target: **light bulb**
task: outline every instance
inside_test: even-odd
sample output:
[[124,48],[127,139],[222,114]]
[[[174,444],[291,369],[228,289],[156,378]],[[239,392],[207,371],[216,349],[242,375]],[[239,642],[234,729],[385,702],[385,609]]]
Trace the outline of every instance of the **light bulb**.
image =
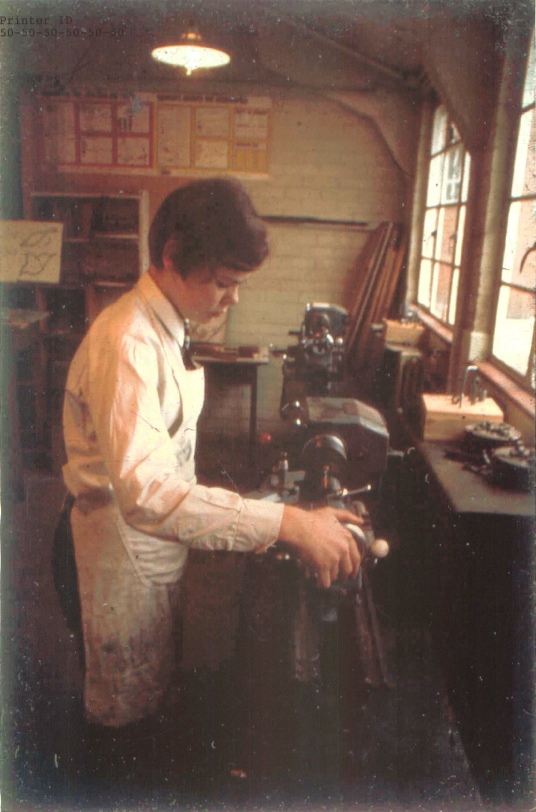
[[156,60],[174,66],[184,67],[188,76],[196,70],[218,67],[230,63],[230,56],[223,51],[205,45],[200,35],[195,32],[188,32],[181,36],[179,43],[159,47],[154,49],[151,55]]

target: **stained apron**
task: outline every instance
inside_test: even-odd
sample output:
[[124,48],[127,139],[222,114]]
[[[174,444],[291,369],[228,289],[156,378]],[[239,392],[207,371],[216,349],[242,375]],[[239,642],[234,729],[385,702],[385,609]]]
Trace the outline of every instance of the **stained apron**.
[[[177,639],[181,621],[181,577],[186,566],[187,548],[175,542],[165,541],[132,528],[125,522],[113,493],[100,491],[77,497],[71,513],[71,519],[79,584],[85,659],[84,696],[86,715],[89,721],[109,726],[122,726],[153,714],[163,699],[178,663]],[[203,370],[173,369],[183,410],[180,423],[171,439],[185,481],[195,483],[195,429],[203,403],[204,387]],[[164,564],[164,578],[158,568],[159,558]]]

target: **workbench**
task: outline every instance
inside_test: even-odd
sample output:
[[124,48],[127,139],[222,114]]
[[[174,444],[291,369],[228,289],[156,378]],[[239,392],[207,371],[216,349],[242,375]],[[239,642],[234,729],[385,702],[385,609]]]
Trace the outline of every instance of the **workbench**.
[[449,451],[456,452],[457,448],[455,444],[422,441],[418,443],[417,447],[429,471],[443,495],[449,509],[458,515],[474,515],[522,517],[529,519],[533,517],[535,512],[534,497],[532,493],[505,489],[492,484],[485,476],[464,468],[463,462],[449,457]]
[[449,445],[418,441],[413,456],[413,496],[409,499],[416,532],[421,538],[421,555],[429,557],[430,591],[436,592],[433,604],[433,632],[446,679],[450,700],[459,725],[467,755],[484,793],[494,800],[507,802],[525,796],[532,788],[534,757],[535,660],[534,655],[535,624],[533,611],[534,537],[534,494],[501,489],[492,484],[481,474],[466,469],[462,460],[448,458]]
[[212,375],[220,384],[221,380],[228,386],[248,386],[250,395],[249,426],[249,463],[252,464],[256,440],[257,428],[258,374],[258,368],[269,363],[269,353],[266,348],[250,356],[241,356],[238,351],[209,354],[199,351],[194,348],[192,353],[194,360],[206,369],[208,375]]

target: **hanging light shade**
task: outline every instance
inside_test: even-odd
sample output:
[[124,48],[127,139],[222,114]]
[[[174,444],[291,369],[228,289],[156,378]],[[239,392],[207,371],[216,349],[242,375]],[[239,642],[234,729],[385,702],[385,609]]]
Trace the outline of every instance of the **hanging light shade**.
[[158,47],[153,50],[151,55],[156,60],[171,65],[185,68],[187,76],[191,74],[194,70],[218,67],[228,64],[230,60],[230,55],[223,51],[212,47],[206,44],[199,33],[194,30],[190,30],[180,36],[178,43]]

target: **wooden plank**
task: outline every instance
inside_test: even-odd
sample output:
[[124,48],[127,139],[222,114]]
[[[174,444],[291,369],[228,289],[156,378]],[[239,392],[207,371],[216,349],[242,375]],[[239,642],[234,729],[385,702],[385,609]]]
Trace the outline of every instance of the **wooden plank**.
[[371,257],[364,283],[352,320],[351,328],[347,337],[347,354],[349,365],[352,369],[356,369],[359,357],[359,345],[363,332],[363,321],[370,306],[371,299],[380,274],[392,230],[393,223],[384,223],[379,228],[378,242]]
[[348,308],[352,323],[355,318],[362,296],[365,284],[376,252],[380,245],[383,223],[371,232],[365,245],[356,260],[351,275],[354,279],[356,284],[354,290],[348,294]]
[[349,349],[350,357],[349,367],[356,373],[367,378],[371,372],[369,360],[372,337],[371,327],[375,323],[381,321],[388,311],[398,278],[399,264],[397,260],[400,240],[401,226],[389,222],[376,268],[370,278],[370,296],[365,305],[362,317],[354,335],[352,345]]
[[389,314],[400,279],[406,261],[409,238],[408,230],[402,225],[398,226],[397,242],[392,270],[387,281],[385,300],[383,306],[383,311],[380,317],[382,319]]

